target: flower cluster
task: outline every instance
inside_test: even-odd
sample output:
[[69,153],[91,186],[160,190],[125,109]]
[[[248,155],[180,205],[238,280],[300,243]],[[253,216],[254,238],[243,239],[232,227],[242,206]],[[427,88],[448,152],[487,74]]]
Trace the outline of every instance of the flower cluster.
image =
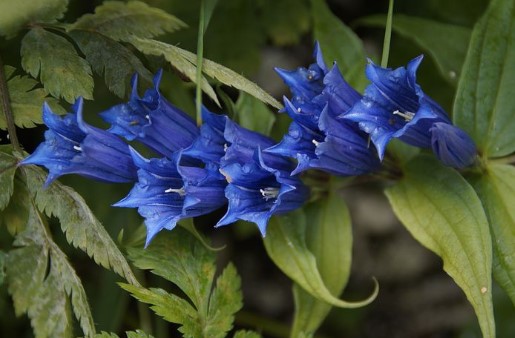
[[[279,143],[266,136],[242,127],[224,115],[213,114],[203,107],[202,115],[203,123],[199,128],[193,119],[165,99],[158,90],[162,72],[156,74],[153,88],[148,89],[141,98],[137,91],[137,75],[133,77],[131,95],[128,102],[114,106],[99,115],[111,125],[107,131],[86,124],[82,117],[82,98],[78,99],[71,112],[61,117],[54,114],[48,105],[43,106],[43,120],[49,128],[45,134],[45,141],[21,163],[43,165],[49,169],[48,184],[61,175],[73,173],[108,182],[134,182],[134,188],[115,206],[136,208],[145,219],[147,230],[147,244],[162,229],[172,230],[181,219],[203,215],[227,205],[227,213],[217,222],[216,227],[242,220],[255,222],[264,237],[270,216],[297,209],[308,199],[309,191],[299,178],[300,173],[309,169],[319,169],[335,175],[352,176],[367,174],[379,170],[389,140],[396,138],[418,147],[430,148],[445,165],[461,168],[471,165],[476,157],[476,146],[467,134],[452,124],[444,110],[423,92],[416,82],[416,71],[423,57],[414,58],[405,68],[386,69],[369,62],[365,73],[371,82],[362,96],[346,82],[336,64],[329,69],[323,60],[320,48],[316,45],[314,55],[316,62],[308,67],[290,71],[277,69],[278,73],[291,90],[292,98],[284,98],[284,111],[292,120],[288,132]],[[145,158],[127,143],[138,142],[155,154],[152,158]]]

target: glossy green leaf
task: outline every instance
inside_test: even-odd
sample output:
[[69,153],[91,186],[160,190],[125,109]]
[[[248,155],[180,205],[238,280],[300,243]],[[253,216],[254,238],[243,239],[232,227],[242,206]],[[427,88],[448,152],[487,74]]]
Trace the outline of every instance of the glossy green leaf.
[[68,102],[73,103],[77,97],[81,96],[87,99],[92,99],[93,95],[93,83],[92,72],[88,62],[78,55],[73,45],[65,38],[41,28],[35,27],[30,30],[25,36],[22,41],[21,49],[22,63],[23,68],[34,77],[39,77],[46,91],[56,98],[62,97]]
[[274,217],[270,222],[264,242],[267,253],[274,262],[283,272],[312,296],[331,305],[343,308],[355,308],[365,306],[374,300],[378,293],[378,286],[377,281],[373,293],[366,300],[352,302],[339,299],[333,295],[324,282],[317,264],[317,259],[309,249],[306,243],[306,217],[302,212],[298,211],[281,217]]
[[96,332],[85,292],[79,278],[61,250],[53,241],[42,216],[37,209],[33,201],[29,201],[29,216],[26,229],[16,237],[14,244],[15,248],[8,253],[6,260],[6,265],[8,289],[13,298],[16,314],[20,315],[26,312],[31,320],[36,337],[72,337],[73,325],[71,316],[70,305],[85,335],[90,336]]
[[311,0],[314,30],[314,39],[319,42],[326,63],[330,66],[336,61],[340,70],[350,84],[359,90],[363,89],[367,82],[364,73],[366,57],[363,45],[359,37],[337,17],[331,12],[324,0]]
[[22,29],[26,24],[34,22],[50,22],[63,17],[68,5],[68,0],[32,0],[30,1],[0,1],[0,35],[10,37],[16,34],[18,30]]
[[441,165],[430,157],[422,156],[408,163],[406,167],[405,177],[397,184],[387,189],[386,194],[396,215],[404,225],[419,242],[442,258],[444,269],[462,289],[475,310],[484,338],[495,337],[495,325],[493,316],[491,288],[492,251],[491,240],[488,224],[481,202],[473,189],[462,176],[452,169]]
[[[44,89],[40,88],[34,88],[38,85],[37,81],[27,76],[11,76],[15,70],[13,67],[6,66],[7,87],[8,87],[12,111],[15,125],[22,128],[29,128],[34,127],[38,124],[42,124],[42,106],[45,101],[51,106],[54,112],[60,114],[65,113],[65,110],[59,105],[57,100],[48,96]],[[0,129],[6,129],[7,127],[4,114],[0,114]]]
[[[328,197],[308,205],[305,209],[306,215],[306,239],[309,250],[313,253],[321,276],[328,290],[334,295],[340,295],[348,281],[350,272],[352,252],[352,232],[350,216],[344,201],[333,192]],[[314,334],[331,309],[331,305],[312,296],[297,285],[294,285],[295,314],[291,337],[297,337],[303,334],[309,336]]]
[[147,249],[139,248],[132,248],[128,250],[130,258],[138,268],[151,270],[151,272],[170,281],[179,287],[189,299],[192,305],[184,299],[160,289],[148,289],[124,284],[120,285],[141,301],[151,304],[151,308],[160,316],[169,321],[181,325],[180,331],[187,337],[223,337],[233,327],[234,315],[242,306],[239,277],[234,266],[230,263],[215,280],[216,256],[190,233],[178,226],[173,231],[160,233],[151,243]]
[[[143,53],[149,55],[163,56],[174,67],[191,81],[195,82],[196,78],[196,67],[193,62],[186,60],[179,52],[177,47],[156,40],[132,38],[130,42],[139,50]],[[214,101],[219,105],[219,103],[214,90],[205,78],[206,77],[202,77],[202,90]]]
[[87,61],[91,64],[94,72],[100,76],[104,77],[107,87],[116,95],[122,98],[126,95],[127,91],[130,87],[130,79],[136,73],[150,84],[152,80],[152,75],[137,57],[133,53],[133,52],[121,44],[101,34],[95,32],[79,30],[74,30],[69,33],[85,56]]
[[241,126],[266,135],[270,135],[271,130],[275,121],[275,116],[263,102],[248,94],[241,92],[235,105],[235,110],[237,114],[237,121]]
[[123,1],[106,1],[101,5],[95,8],[95,14],[87,14],[78,19],[75,23],[70,26],[68,30],[73,30],[77,29],[93,31],[103,34],[115,40],[128,40],[132,35],[144,38],[149,38],[169,32],[175,31],[186,26],[186,24],[174,16],[160,9],[151,7],[143,2],[137,1],[121,2]]
[[[393,30],[397,33],[407,38],[412,40],[428,53],[434,60],[444,78],[451,83],[456,83],[460,76],[462,67],[467,50],[471,32],[469,28],[461,26],[443,23],[423,18],[398,14],[393,16]],[[359,19],[358,23],[363,25],[384,27],[386,20],[385,15],[378,15]]]
[[11,147],[3,146],[0,149],[0,187],[2,187],[0,190],[0,211],[2,211],[8,204],[11,197],[13,193],[14,183],[14,177],[17,165],[17,159],[9,153],[12,149]]
[[131,284],[139,284],[132,272],[125,258],[100,222],[95,217],[81,196],[71,188],[63,185],[55,180],[49,187],[43,188],[43,185],[46,178],[46,173],[38,167],[32,166],[27,166],[25,170],[27,174],[27,185],[31,193],[35,195],[35,201],[38,207],[48,215],[57,217],[69,243],[87,253],[98,264],[113,271],[127,280]]
[[515,86],[515,33],[515,0],[492,0],[486,12],[474,28],[468,52],[463,68],[463,74],[460,79],[454,105],[454,122],[470,134],[477,144],[481,153],[485,157],[499,157],[515,152],[515,96],[512,91]]
[[515,305],[515,207],[515,167],[507,165],[500,165],[494,164],[489,166],[487,172],[479,177],[473,180],[473,185],[482,201],[490,225],[493,247],[493,271],[494,277],[499,284],[507,293]]

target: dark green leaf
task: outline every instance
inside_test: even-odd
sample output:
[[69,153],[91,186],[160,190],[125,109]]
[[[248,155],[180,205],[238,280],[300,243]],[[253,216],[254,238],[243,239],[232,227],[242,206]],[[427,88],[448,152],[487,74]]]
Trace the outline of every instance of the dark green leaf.
[[35,195],[35,201],[39,208],[48,215],[56,216],[59,220],[63,231],[66,235],[68,242],[86,252],[98,264],[115,272],[126,279],[130,284],[138,284],[125,258],[100,222],[96,218],[86,204],[83,198],[72,189],[56,181],[46,188],[42,188],[46,175],[40,168],[33,166],[28,166],[26,170],[29,190]]
[[121,44],[105,36],[95,32],[74,30],[69,33],[79,47],[94,70],[99,76],[103,75],[108,88],[116,95],[123,98],[129,87],[131,77],[135,73],[150,83],[152,80],[152,75],[135,55],[127,48]]
[[13,193],[14,183],[14,177],[17,165],[18,160],[7,152],[12,150],[9,146],[8,148],[4,146],[5,147],[0,148],[0,208],[1,212],[8,204],[11,197]]
[[[461,70],[465,57],[471,32],[469,28],[439,22],[422,18],[398,14],[393,16],[393,30],[399,34],[415,41],[420,47],[428,52],[434,60],[444,78],[451,83],[456,83],[461,73]],[[384,27],[386,20],[385,15],[379,15],[362,18],[357,22],[366,25]]]
[[130,331],[126,332],[127,338],[153,338],[153,336],[149,334],[147,334],[141,330],[137,330],[135,331]]
[[294,212],[282,217],[273,217],[268,227],[267,235],[264,239],[265,247],[269,256],[282,271],[296,283],[313,296],[320,300],[341,308],[354,308],[361,307],[368,304],[374,300],[378,292],[378,286],[376,282],[374,292],[366,300],[362,301],[350,302],[341,300],[334,296],[324,283],[317,264],[316,258],[308,248],[305,240],[306,228],[306,219],[303,213],[299,212]]
[[0,251],[0,287],[2,286],[5,278],[5,260],[6,254],[2,251]]
[[89,336],[95,333],[94,324],[84,290],[80,280],[60,249],[53,241],[49,234],[44,220],[31,200],[29,210],[29,216],[26,230],[17,236],[14,244],[17,248],[9,252],[6,261],[6,266],[8,289],[12,296],[17,316],[27,312],[30,318],[36,337],[72,337],[72,325],[69,296],[71,300],[71,307],[85,335]]
[[106,1],[101,5],[95,8],[95,14],[87,14],[78,19],[75,23],[70,26],[68,30],[73,30],[77,29],[93,31],[103,34],[115,40],[128,40],[133,35],[144,38],[151,38],[166,32],[172,32],[186,26],[187,25],[174,16],[160,9],[151,7],[144,3],[139,1],[131,1],[127,2],[115,1]]
[[13,236],[23,231],[27,223],[29,212],[28,208],[29,200],[29,194],[27,190],[26,183],[20,174],[14,176],[14,192],[8,204],[0,214],[0,226],[5,225],[9,233]]
[[472,136],[484,157],[499,157],[515,152],[515,96],[512,91],[515,86],[515,34],[515,0],[492,0],[486,13],[476,25],[473,31],[469,48],[463,68],[463,74],[459,82],[454,107],[454,121]]
[[132,293],[134,297],[144,302],[151,304],[154,311],[168,321],[182,325],[180,330],[187,337],[223,337],[232,327],[234,313],[241,308],[240,280],[233,265],[229,264],[218,278],[214,284],[216,269],[216,258],[213,252],[208,249],[190,233],[179,227],[170,232],[163,232],[153,240],[147,249],[137,248],[129,248],[129,256],[136,266],[141,269],[150,269],[153,273],[166,279],[178,286],[191,301],[193,306],[186,301],[161,289],[148,289],[122,284],[122,287]]
[[276,45],[281,45],[298,44],[303,35],[310,29],[310,13],[307,1],[301,0],[280,0],[278,1],[265,1],[260,3],[263,17],[261,21],[268,35]]
[[256,332],[251,331],[247,331],[239,330],[241,331],[237,331],[234,335],[233,338],[261,338],[261,335]]
[[419,242],[442,258],[445,270],[463,290],[476,312],[484,337],[495,338],[495,326],[493,315],[491,289],[492,246],[487,220],[480,201],[472,187],[455,170],[441,165],[430,157],[422,156],[410,162],[406,167],[405,177],[397,184],[387,189],[386,193],[395,213],[404,225]]
[[93,81],[91,69],[87,61],[80,57],[71,43],[63,37],[37,27],[31,29],[25,36],[22,41],[21,49],[22,63],[23,68],[35,78],[39,75],[46,91],[56,98],[62,97],[68,102],[73,103],[77,97],[81,96],[87,99],[92,99],[93,95]]
[[324,59],[328,65],[332,65],[336,61],[340,70],[350,84],[359,90],[363,88],[367,82],[364,73],[366,58],[364,48],[361,41],[357,35],[338,18],[331,12],[324,0],[311,0],[314,29],[314,37],[319,43],[323,53]]
[[237,121],[241,126],[266,135],[270,135],[271,130],[275,120],[275,116],[263,102],[248,94],[241,92],[235,105],[235,110],[237,114]]
[[[305,209],[306,215],[306,239],[308,247],[315,257],[320,274],[328,290],[334,295],[339,295],[343,290],[348,280],[350,272],[352,252],[352,232],[350,216],[344,201],[333,192],[328,197],[308,205]],[[314,334],[331,309],[331,305],[312,296],[297,285],[294,286],[295,316],[291,336],[296,337],[302,334],[309,336]]]
[[[27,76],[10,76],[16,70],[12,67],[6,66],[6,75],[9,80],[7,83],[14,120],[15,124],[22,128],[30,128],[42,123],[42,106],[45,101],[51,106],[54,112],[60,114],[65,113],[65,110],[59,105],[57,100],[48,96],[43,88],[33,88],[38,85],[37,81]],[[0,129],[7,129],[4,115],[0,113]]]
[[14,35],[26,24],[34,22],[50,22],[63,17],[68,5],[68,0],[33,0],[29,1],[0,1],[0,35],[10,37]]
[[494,277],[499,284],[507,293],[515,305],[515,262],[513,258],[515,254],[515,210],[515,167],[507,165],[498,165],[494,164],[489,167],[485,175],[473,180],[473,185],[482,201],[490,225],[493,247],[493,271]]

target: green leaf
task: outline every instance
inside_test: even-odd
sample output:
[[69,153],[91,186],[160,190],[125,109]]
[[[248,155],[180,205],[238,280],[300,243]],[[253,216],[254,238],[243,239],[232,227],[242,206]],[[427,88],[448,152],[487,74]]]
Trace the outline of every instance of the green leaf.
[[144,38],[151,38],[169,32],[173,32],[181,28],[186,27],[186,24],[174,16],[160,9],[151,7],[144,3],[139,1],[131,1],[127,2],[115,1],[106,1],[101,5],[95,8],[95,14],[86,14],[77,20],[75,23],[68,27],[69,31],[78,29],[97,32],[107,36],[115,40],[129,40],[133,35]]
[[282,271],[296,283],[313,296],[320,300],[341,308],[356,308],[364,306],[368,304],[374,300],[378,293],[378,286],[376,281],[374,292],[365,300],[352,302],[341,300],[335,297],[324,283],[315,257],[312,252],[308,249],[305,237],[307,224],[305,215],[299,211],[294,212],[282,217],[273,217],[267,229],[267,235],[264,239],[265,248],[269,256]]
[[[127,331],[126,334],[127,338],[153,338],[153,336],[148,334],[147,334],[141,330],[137,330],[135,331]],[[112,333],[103,331],[100,333],[95,334],[94,338],[119,338],[119,336],[114,333]]]
[[499,284],[507,293],[515,305],[515,245],[515,210],[513,207],[515,204],[515,170],[514,166],[493,164],[487,168],[487,172],[472,181],[475,188],[482,202],[489,221],[491,231],[493,247],[493,271],[494,277]]
[[488,224],[481,202],[472,187],[455,170],[441,165],[431,157],[422,156],[407,164],[404,178],[396,185],[387,189],[386,194],[396,215],[404,225],[419,242],[442,258],[444,269],[462,289],[475,310],[484,337],[495,337],[495,325],[493,316],[491,287],[492,247]]
[[6,266],[8,289],[13,298],[15,310],[17,315],[27,312],[34,330],[36,337],[71,337],[73,324],[71,317],[70,305],[85,335],[90,336],[95,333],[94,322],[86,299],[86,295],[80,280],[64,254],[53,241],[46,227],[45,221],[36,208],[34,201],[28,200],[29,216],[26,230],[17,236],[14,242],[16,248],[7,253]]
[[19,174],[14,176],[14,191],[8,205],[5,208],[0,214],[0,226],[5,225],[8,231],[13,237],[24,230],[27,223],[29,212],[27,202],[29,199],[29,193],[28,193],[25,180]]
[[45,30],[46,29],[36,27],[31,29],[25,36],[22,41],[21,49],[22,63],[23,68],[35,78],[39,75],[46,91],[56,98],[62,97],[68,102],[73,103],[77,97],[81,96],[87,99],[92,99],[94,86],[91,69],[87,61],[80,57],[77,53],[73,45],[65,38]]
[[6,255],[5,252],[1,251],[0,252],[0,287],[2,286],[5,278],[5,259]]
[[0,187],[2,187],[0,190],[0,211],[2,211],[8,204],[11,197],[13,193],[14,185],[14,177],[17,165],[17,159],[13,156],[6,152],[13,150],[9,147],[10,148],[4,147],[0,148]]
[[263,102],[243,92],[241,92],[236,102],[235,107],[237,114],[237,118],[238,122],[241,126],[266,135],[270,135],[270,133],[275,121],[275,116]]
[[[393,16],[393,30],[399,34],[407,38],[412,40],[431,55],[443,77],[451,83],[457,83],[465,57],[471,32],[469,28],[461,26],[443,23],[427,19],[398,14]],[[384,27],[386,20],[385,15],[375,15],[359,19],[358,23],[363,25]]]
[[39,167],[31,166],[26,167],[28,186],[31,193],[35,195],[35,201],[39,208],[48,215],[57,217],[69,243],[87,253],[98,264],[113,271],[127,280],[130,284],[139,284],[132,272],[125,258],[100,222],[96,218],[86,204],[83,198],[74,190],[55,181],[49,187],[43,188],[46,175]]
[[[178,48],[176,47],[159,41],[147,39],[132,38],[130,42],[139,50],[143,53],[149,55],[163,56],[174,67],[191,81],[196,82],[196,66],[187,60],[178,52]],[[202,77],[202,81],[201,83],[202,89],[218,106],[219,103],[214,90],[205,78],[206,77]]]
[[[321,276],[328,290],[334,295],[339,295],[347,283],[350,273],[352,250],[352,230],[350,216],[344,201],[332,191],[327,198],[310,204],[305,208],[306,216],[306,239],[309,250],[313,253]],[[331,309],[331,305],[312,296],[297,285],[294,285],[295,314],[291,337],[297,337],[303,334],[309,336],[314,334]]]
[[474,28],[459,84],[454,104],[454,122],[470,134],[477,144],[481,153],[485,157],[499,157],[510,154],[515,151],[515,96],[512,91],[515,86],[515,24],[515,0],[492,0],[487,11]]
[[214,285],[216,269],[216,258],[213,252],[208,249],[190,233],[179,227],[170,232],[163,232],[153,240],[147,249],[137,248],[132,248],[128,250],[130,258],[138,268],[151,270],[155,274],[168,280],[178,286],[190,300],[192,305],[187,301],[177,296],[160,289],[148,289],[124,284],[120,285],[141,301],[151,304],[154,311],[168,321],[182,325],[180,331],[184,333],[186,337],[223,337],[232,327],[234,315],[242,306],[239,277],[234,266],[230,264],[224,269]]
[[259,333],[251,331],[246,331],[240,330],[236,332],[233,337],[236,338],[261,338],[261,336]]
[[[48,96],[43,88],[33,88],[38,85],[37,81],[27,76],[11,76],[15,69],[6,65],[6,73],[8,80],[7,85],[10,97],[11,106],[15,124],[22,128],[29,128],[34,127],[38,124],[42,124],[42,106],[45,101],[52,107],[53,111],[59,114],[65,113],[65,110],[59,105],[57,100]],[[7,129],[4,115],[0,113],[0,129]],[[7,71],[8,66],[11,69]]]
[[291,0],[282,0],[280,1],[273,1],[258,3],[261,7],[263,18],[260,20],[268,35],[276,45],[283,45],[298,44],[303,36],[310,29],[310,13],[307,1]]
[[367,82],[364,73],[366,58],[364,48],[362,43],[358,36],[337,17],[331,12],[324,0],[311,0],[314,30],[314,37],[320,45],[325,60],[327,65],[331,65],[336,61],[340,70],[350,84],[359,90],[363,89]]
[[63,17],[68,5],[68,0],[33,0],[29,1],[0,1],[0,35],[11,37],[14,35],[28,23],[37,22],[50,22]]
[[127,90],[130,86],[130,80],[133,74],[136,73],[150,84],[152,80],[152,75],[145,67],[139,59],[127,48],[121,44],[103,35],[94,32],[74,30],[69,33],[81,50],[92,67],[94,72],[100,76],[104,76],[105,82],[110,90],[116,95],[122,98],[125,97]]

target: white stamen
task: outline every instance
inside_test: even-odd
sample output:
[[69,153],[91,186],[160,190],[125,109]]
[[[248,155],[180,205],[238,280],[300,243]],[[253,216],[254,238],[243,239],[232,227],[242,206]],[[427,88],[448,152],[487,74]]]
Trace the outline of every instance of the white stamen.
[[318,147],[320,143],[321,142],[319,142],[314,139],[313,138],[312,143],[317,147]]
[[259,190],[266,202],[267,201],[270,199],[275,198],[279,195],[279,188],[271,187],[267,187],[263,189],[261,189]]
[[415,115],[415,113],[409,112],[405,112],[405,113],[398,111],[400,110],[396,110],[391,114],[396,115],[398,115],[404,118],[406,122],[408,122],[412,120]]
[[223,147],[225,153],[227,151],[228,147],[227,143],[225,143]]
[[301,109],[299,106],[297,109],[298,114],[299,113],[301,113]]
[[179,188],[181,189],[177,189],[171,188],[167,189],[163,192],[168,193],[176,193],[180,195],[181,197],[185,195],[186,193],[184,187]]
[[75,146],[74,144],[73,149],[77,151],[82,151],[81,147],[76,145]]
[[146,117],[145,118],[149,121],[150,121],[150,118],[148,114],[144,116]]

